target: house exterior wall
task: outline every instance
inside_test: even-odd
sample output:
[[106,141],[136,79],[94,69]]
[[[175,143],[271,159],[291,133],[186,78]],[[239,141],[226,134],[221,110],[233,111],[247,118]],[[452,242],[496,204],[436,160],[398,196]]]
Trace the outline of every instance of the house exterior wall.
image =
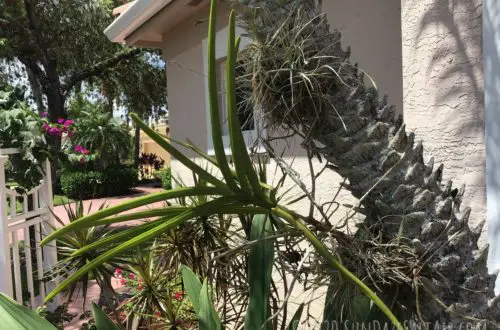
[[[485,108],[486,152],[487,157],[486,162],[486,167],[488,223],[488,234],[490,246],[488,263],[489,271],[493,273],[500,272],[500,110],[500,3],[496,0],[484,0],[483,9],[483,34],[485,99]],[[500,278],[497,282],[497,293],[500,294]]]
[[[383,0],[358,0],[347,3],[340,0],[324,1],[323,8],[333,28],[337,28],[343,32],[344,46],[351,45],[353,60],[358,62],[361,68],[377,82],[380,93],[390,95],[391,103],[395,104],[398,110],[402,112],[402,86],[400,22],[400,7]],[[188,139],[205,151],[210,148],[207,112],[204,61],[203,41],[207,35],[208,7],[163,36],[163,54],[168,64],[167,71],[167,80],[169,84],[169,105],[171,125],[171,136],[175,139],[183,141]],[[295,140],[278,146],[278,149],[285,149],[287,158],[298,173],[308,173],[309,163],[303,150]],[[222,1],[218,11],[218,30],[222,30],[227,25],[228,10]],[[190,174],[174,160],[172,160],[172,171],[189,181]],[[330,172],[332,177],[324,181],[339,182],[342,178]],[[225,45],[226,41],[219,38],[217,44]],[[326,196],[332,189],[321,190]],[[380,24],[381,20],[387,24]]]
[[390,103],[396,106],[397,112],[402,113],[403,105],[402,69],[401,8],[399,1],[377,0],[323,0],[322,8],[326,14],[331,27],[339,30],[342,34],[342,43],[344,47],[351,46],[351,58],[353,62],[358,62],[361,69],[375,81],[380,95],[388,95]]
[[[462,208],[469,205],[472,209],[471,222],[476,224],[486,219],[484,111],[483,61],[482,42],[482,0],[405,0],[402,9],[404,115],[407,127],[416,133],[416,138],[424,141],[425,154],[434,156],[436,163],[445,163],[444,182],[453,179],[456,186],[466,183],[466,191]],[[486,243],[486,235],[482,235],[481,242]]]
[[[169,167],[171,155],[167,152],[159,145],[148,136],[141,130],[140,137],[140,149],[141,153],[151,153],[155,154],[159,157],[165,161],[165,165]],[[155,130],[161,134],[166,135],[168,126],[166,125],[159,125],[155,127]]]

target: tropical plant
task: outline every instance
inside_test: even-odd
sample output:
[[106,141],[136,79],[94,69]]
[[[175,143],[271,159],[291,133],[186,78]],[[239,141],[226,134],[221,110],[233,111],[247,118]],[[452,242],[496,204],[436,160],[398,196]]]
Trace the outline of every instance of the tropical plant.
[[[434,166],[434,157],[424,162],[423,143],[415,141],[415,133],[408,133],[394,107],[387,104],[387,97],[379,98],[376,88],[365,86],[367,75],[349,60],[351,50],[342,48],[340,32],[330,28],[325,14],[321,13],[321,0],[279,0],[235,1],[241,23],[253,41],[240,55],[243,72],[238,79],[239,90],[250,90],[246,98],[266,119],[267,131],[287,131],[302,138],[302,145],[310,158],[318,158],[350,183],[342,187],[359,200],[355,205],[351,205],[347,219],[358,213],[362,219],[353,233],[333,234],[338,242],[337,254],[359,278],[366,278],[385,301],[393,301],[393,311],[403,319],[432,324],[445,322],[458,329],[465,320],[479,325],[500,319],[500,305],[494,294],[495,277],[487,273],[487,247],[478,244],[484,221],[474,228],[469,224],[470,208],[461,208],[465,187],[454,188],[451,181],[442,182],[444,165]],[[371,303],[359,299],[359,291],[344,277],[332,273],[327,298],[331,312],[326,320],[334,320],[338,317],[352,322],[364,319],[357,317],[360,307]],[[337,225],[326,217],[324,230],[316,226],[318,232],[328,233],[325,238],[346,226],[346,220]],[[326,213],[330,206],[320,206],[315,210]],[[320,273],[316,279],[323,282],[329,279]]]
[[[83,267],[104,252],[108,248],[114,246],[114,242],[110,242],[107,247],[103,247],[98,249],[90,249],[85,252],[75,256],[74,252],[79,251],[90,246],[94,243],[112,235],[116,233],[107,226],[97,227],[71,231],[62,236],[57,239],[58,262],[45,276],[50,279],[61,278],[66,278]],[[84,306],[86,300],[89,280],[95,279],[101,290],[101,295],[108,306],[113,307],[117,300],[111,284],[114,269],[127,262],[127,259],[117,256],[84,274],[78,281],[69,286],[66,296],[68,304],[72,299],[80,283]],[[88,214],[92,208],[92,203],[89,204],[86,212],[82,201],[78,201],[73,204],[65,204],[64,206],[69,222],[72,223]],[[61,225],[66,224],[53,212],[54,219]],[[99,206],[98,210],[105,210],[105,204],[104,203]]]
[[123,284],[132,289],[132,296],[124,300],[121,305],[127,314],[127,318],[130,322],[143,325],[161,325],[162,327],[175,329],[177,326],[195,323],[193,318],[190,314],[190,306],[184,298],[184,294],[181,287],[178,274],[172,274],[164,257],[153,243],[153,246],[148,245],[138,248],[125,269],[117,269],[114,274]]
[[0,148],[16,148],[20,150],[20,154],[15,154],[10,157],[11,167],[9,179],[16,182],[21,187],[28,190],[38,185],[43,176],[43,168],[44,162],[50,154],[50,149],[48,145],[44,134],[42,130],[42,120],[40,116],[29,109],[27,105],[25,104],[20,91],[6,86],[0,86]]
[[74,144],[83,146],[95,153],[96,157],[95,164],[100,170],[110,165],[118,164],[128,156],[131,146],[131,137],[128,129],[122,121],[113,117],[111,113],[102,111],[104,110],[97,104],[94,108],[78,113],[76,125],[77,129],[73,137]]
[[[16,302],[4,294],[0,292],[0,319],[2,322],[2,327],[12,330],[24,330],[28,329],[51,330],[57,330],[56,327],[35,312]],[[103,311],[93,302],[93,315],[95,320],[96,330],[117,330],[119,329]]]
[[171,168],[172,167],[168,166],[154,173],[154,176],[160,180],[163,188],[168,190],[172,189],[172,179]]
[[[391,322],[399,329],[404,329],[390,309],[367,285],[346,268],[320,239],[311,231],[310,227],[318,224],[310,217],[301,215],[278,203],[277,196],[279,185],[274,187],[262,182],[253,166],[252,162],[245,146],[237,114],[235,86],[235,65],[239,42],[235,37],[235,13],[230,14],[227,62],[227,96],[230,142],[235,168],[230,167],[224,151],[217,100],[215,44],[216,10],[216,1],[212,1],[209,28],[209,44],[208,48],[209,70],[210,118],[212,125],[212,137],[215,153],[215,158],[208,156],[192,145],[184,145],[195,151],[219,171],[219,176],[206,170],[187,157],[168,141],[164,139],[145,124],[136,116],[132,115],[132,119],[156,142],[186,167],[192,170],[205,185],[196,185],[148,195],[119,205],[105,209],[79,219],[52,233],[42,241],[43,245],[72,231],[147,217],[155,217],[157,219],[100,240],[72,254],[75,258],[88,250],[104,247],[111,241],[119,244],[103,253],[72,274],[45,298],[51,299],[66,287],[80,278],[93,269],[122,253],[149,241],[170,230],[174,230],[190,219],[221,214],[232,214],[255,215],[252,221],[252,228],[259,223],[266,228],[272,224],[272,228],[298,232],[312,245],[320,258],[352,282],[379,307]],[[263,301],[269,296],[266,292],[270,273],[265,266],[266,272],[259,275],[249,274],[250,294],[249,309],[259,318],[246,320],[259,328],[264,325],[267,319],[269,301]],[[150,203],[178,198],[190,198],[194,196],[206,198],[204,202],[197,205],[160,208],[133,214],[119,215],[121,213]],[[209,307],[200,308],[200,314],[210,314]],[[203,288],[202,293],[207,296],[207,283]]]
[[151,179],[154,175],[155,172],[161,170],[166,162],[154,153],[142,153],[139,159],[139,169],[140,175],[142,179]]

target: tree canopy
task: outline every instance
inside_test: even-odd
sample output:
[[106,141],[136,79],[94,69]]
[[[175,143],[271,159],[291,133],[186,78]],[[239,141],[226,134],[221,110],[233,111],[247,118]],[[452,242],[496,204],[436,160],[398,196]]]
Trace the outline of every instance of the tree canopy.
[[[31,87],[32,95],[39,108],[46,107],[51,118],[65,117],[66,113],[66,101],[75,91],[90,90],[96,91],[109,100],[110,105],[114,104],[139,107],[139,109],[128,109],[142,113],[166,103],[166,85],[163,66],[154,63],[161,60],[156,52],[142,49],[134,49],[110,42],[102,32],[113,21],[112,8],[124,2],[116,0],[6,0],[0,2],[0,58],[9,64],[18,61],[22,63]],[[137,82],[144,82],[145,88],[138,87]]]

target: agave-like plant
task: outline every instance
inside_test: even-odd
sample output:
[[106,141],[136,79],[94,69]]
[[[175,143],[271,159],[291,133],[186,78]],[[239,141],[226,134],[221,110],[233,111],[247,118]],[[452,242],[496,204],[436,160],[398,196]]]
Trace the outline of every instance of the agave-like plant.
[[[91,227],[67,232],[57,238],[57,249],[60,260],[45,276],[49,278],[61,277],[64,278],[82,268],[110,248],[113,244],[105,246],[76,255],[75,252],[80,251],[82,248],[106,238],[115,232],[107,226],[100,227]],[[110,306],[115,299],[113,290],[110,280],[113,274],[114,269],[128,261],[120,256],[116,256],[109,259],[105,262],[83,274],[77,282],[73,282],[68,288],[66,297],[68,304],[75,293],[79,283],[81,283],[81,293],[83,297],[83,305],[85,305],[87,295],[88,283],[89,279],[95,279],[100,287],[104,298]],[[73,204],[65,204],[64,206],[68,220],[72,223],[82,218],[92,210],[92,203],[90,203],[86,211],[82,201],[78,201]],[[64,221],[53,212],[54,219],[60,224],[64,226]],[[105,210],[105,202],[99,206],[98,210]]]
[[[44,245],[72,231],[136,219],[157,217],[155,220],[109,236],[93,243],[73,253],[73,258],[86,253],[90,250],[105,247],[111,242],[121,242],[118,246],[111,248],[94,259],[70,276],[45,298],[50,300],[65,288],[95,268],[125,251],[149,241],[168,231],[176,228],[190,219],[221,214],[237,214],[255,215],[252,222],[252,228],[262,228],[260,235],[269,234],[273,228],[286,228],[293,229],[301,233],[328,264],[354,283],[393,323],[399,330],[404,328],[388,307],[368,286],[344,266],[326,246],[308,227],[309,218],[292,211],[279,203],[277,197],[277,188],[261,182],[246,148],[237,115],[235,84],[235,68],[240,39],[235,37],[235,14],[231,13],[229,23],[226,88],[230,145],[234,163],[234,167],[229,166],[223,144],[217,100],[215,43],[216,13],[216,1],[212,1],[210,12],[208,54],[208,68],[210,115],[215,158],[209,156],[195,148],[199,155],[219,170],[222,178],[214,175],[194,162],[141,121],[138,116],[132,115],[133,120],[157,143],[208,185],[184,187],[148,195],[116,206],[101,210],[91,215],[79,219],[47,236],[41,243]],[[259,329],[266,324],[269,314],[267,310],[269,295],[269,286],[272,268],[262,266],[272,264],[273,252],[259,243],[256,250],[250,253],[250,263],[252,259],[260,261],[257,268],[249,267],[250,271],[248,275],[250,298],[246,321],[248,329]],[[120,213],[155,202],[193,196],[216,196],[205,202],[190,206],[173,206],[124,215]],[[204,329],[218,329],[217,323],[210,322]],[[210,313],[209,308],[199,312],[205,314]],[[203,293],[208,294],[205,283]],[[254,269],[261,269],[253,274]]]

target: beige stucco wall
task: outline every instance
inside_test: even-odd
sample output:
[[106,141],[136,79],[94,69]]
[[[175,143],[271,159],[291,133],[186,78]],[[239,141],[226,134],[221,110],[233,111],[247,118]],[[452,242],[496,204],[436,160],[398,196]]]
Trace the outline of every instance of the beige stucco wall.
[[344,47],[351,46],[351,61],[358,62],[361,69],[375,81],[380,94],[389,96],[389,102],[396,106],[397,112],[402,113],[403,104],[402,71],[401,16],[401,7],[399,1],[389,0],[323,0],[323,10],[326,14],[331,27],[339,30],[342,34],[342,43]]
[[[482,0],[455,1],[449,0],[406,0],[402,9],[404,117],[409,128],[415,131],[417,138],[424,140],[425,154],[434,156],[437,162],[445,162],[444,180],[453,179],[456,185],[467,184],[463,205],[472,207],[471,219],[475,224],[486,218],[484,125],[482,29]],[[482,242],[487,237],[483,235]]]
[[[148,136],[141,130],[140,137],[140,149],[141,153],[151,153],[155,154],[159,157],[165,161],[167,167],[170,163],[170,154],[167,152],[159,145]],[[156,131],[163,135],[167,135],[167,125],[159,125],[155,127]]]

